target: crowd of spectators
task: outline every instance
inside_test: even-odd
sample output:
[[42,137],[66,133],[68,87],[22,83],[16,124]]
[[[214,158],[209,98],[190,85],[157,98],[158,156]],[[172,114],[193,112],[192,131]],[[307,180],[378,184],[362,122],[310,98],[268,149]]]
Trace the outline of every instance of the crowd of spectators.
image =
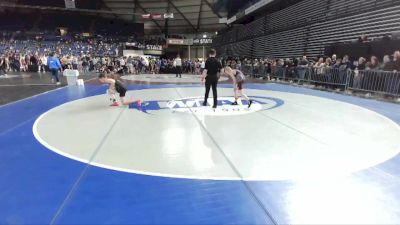
[[[124,74],[169,74],[173,74],[177,72],[176,63],[174,59],[159,58],[151,57],[135,57],[129,56],[127,57],[118,57],[113,59],[109,61],[107,60],[103,61],[100,67],[100,71],[106,70],[110,72]],[[181,68],[183,73],[190,74],[195,74],[200,75],[205,66],[205,62],[201,60],[197,59],[193,60],[187,59],[182,59],[182,64]]]
[[[67,39],[47,40],[31,38],[19,39],[7,38],[0,39],[0,75],[4,75],[10,72],[48,72],[47,63],[49,55],[53,53],[59,58],[63,69],[74,69],[79,70],[81,74],[87,74],[91,72],[100,72],[107,71],[111,73],[130,74],[144,74],[176,73],[177,69],[173,59],[169,59],[157,57],[133,56],[120,56],[121,41],[115,38],[107,37],[80,39]],[[386,55],[381,59],[375,56],[354,59],[347,55],[340,57],[336,55],[314,58],[307,57],[278,59],[270,57],[262,58],[238,58],[233,57],[221,58],[222,64],[242,71],[246,74],[267,79],[285,79],[303,81],[312,76],[320,76],[316,79],[324,78],[326,82],[344,82],[342,74],[339,80],[333,81],[331,77],[338,71],[351,71],[357,75],[366,71],[400,72],[400,51],[396,50],[392,55]],[[179,68],[183,73],[200,75],[205,66],[203,59],[183,59]],[[147,40],[128,40],[145,45],[161,46],[163,39],[149,39]],[[358,41],[363,42],[369,41],[367,35],[362,35]],[[355,85],[362,88],[363,84],[355,79]]]
[[310,59],[305,56],[301,58],[289,58],[283,59],[267,58],[255,59],[243,58],[229,57],[221,59],[223,64],[240,70],[244,70],[247,74],[256,74],[260,75],[260,71],[262,68],[264,78],[268,78],[270,75],[274,75],[290,77],[298,77],[304,80],[304,74],[306,69],[313,69],[318,74],[328,74],[330,70],[337,69],[344,70],[348,69],[353,70],[375,70],[396,72],[400,71],[400,51],[396,51],[391,55],[385,55],[380,61],[377,56],[372,56],[368,59],[361,57],[357,60],[353,60],[347,55],[340,57],[333,55],[329,57],[321,57]]
[[379,92],[397,96],[400,96],[400,51],[396,50],[392,55],[386,55],[380,60],[377,56],[372,56],[368,58],[362,57],[354,59],[347,55],[339,57],[335,54],[329,57],[321,57],[310,59],[305,56],[301,58],[291,58],[282,59],[266,58],[260,59],[238,58],[230,57],[221,59],[224,66],[229,66],[233,68],[241,70],[247,75],[270,80],[278,79],[279,80],[287,80],[291,82],[297,81],[301,84],[306,81],[314,83],[330,88],[349,88],[371,92]]
[[29,39],[23,40],[5,39],[0,40],[0,74],[6,74],[11,71],[16,72],[46,72],[47,59],[51,53],[56,53],[63,65],[63,66],[74,65],[77,69],[79,65],[83,72],[83,70],[89,67],[90,69],[90,64],[95,65],[93,61],[97,57],[103,56],[112,57],[116,56],[118,53],[118,44],[109,41],[93,39],[81,40],[62,40],[64,39],[49,41],[51,40],[44,40]]
[[[165,59],[158,57],[135,57],[131,56],[127,57],[120,56],[120,48],[124,42],[115,38],[105,37],[83,39],[73,39],[59,38],[54,40],[31,38],[15,39],[4,34],[2,39],[0,39],[0,75],[5,75],[9,72],[48,72],[47,64],[47,60],[50,54],[54,53],[59,59],[64,69],[74,69],[79,70],[81,74],[86,74],[90,72],[100,72],[105,70],[122,74],[159,73],[175,73],[174,59]],[[182,59],[182,69],[184,73],[200,74],[204,64],[201,60],[197,60]],[[159,46],[166,41],[160,38],[149,38],[141,40],[128,40],[142,45],[151,46]]]
[[[121,52],[126,43],[134,43],[137,48],[143,47],[147,50],[162,50],[162,46],[166,45],[166,38],[156,36],[142,37],[132,36],[128,37],[118,36],[104,36],[98,35],[87,37],[83,37],[75,33],[68,34],[63,36],[50,31],[45,30],[38,33],[31,33],[16,31],[2,31],[0,34],[0,76],[5,75],[10,72],[48,72],[47,60],[53,52],[59,59],[64,70],[68,68],[79,70],[81,74],[86,74],[92,72],[98,72],[106,70],[122,74],[159,73],[176,73],[176,67],[172,58],[150,57],[145,56],[135,57],[123,57]],[[203,60],[195,59],[182,59],[182,72],[193,74],[200,74],[204,64]]]

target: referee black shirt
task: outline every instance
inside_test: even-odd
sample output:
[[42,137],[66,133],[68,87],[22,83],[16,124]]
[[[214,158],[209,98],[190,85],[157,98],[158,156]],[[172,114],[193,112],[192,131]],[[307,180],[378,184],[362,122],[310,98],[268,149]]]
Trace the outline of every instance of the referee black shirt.
[[206,62],[205,64],[205,68],[207,71],[207,73],[206,80],[214,81],[212,80],[218,80],[218,74],[221,70],[222,69],[222,65],[221,62],[214,57],[209,57]]

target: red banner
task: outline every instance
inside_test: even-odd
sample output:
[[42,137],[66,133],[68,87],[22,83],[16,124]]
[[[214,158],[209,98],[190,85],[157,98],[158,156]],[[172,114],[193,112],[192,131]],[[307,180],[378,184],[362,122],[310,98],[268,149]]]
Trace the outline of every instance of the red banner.
[[161,14],[153,14],[151,15],[152,19],[157,19],[155,20],[159,19],[162,19],[163,18]]

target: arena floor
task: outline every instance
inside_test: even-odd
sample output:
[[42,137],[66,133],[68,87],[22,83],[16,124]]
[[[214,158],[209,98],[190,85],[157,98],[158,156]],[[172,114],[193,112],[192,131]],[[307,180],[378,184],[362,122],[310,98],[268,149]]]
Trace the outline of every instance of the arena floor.
[[[65,77],[59,75],[62,82],[62,85],[58,86],[52,83],[50,73],[43,73],[21,72],[23,73],[15,72],[11,72],[6,76],[0,76],[0,105],[6,104],[12,102],[29,97],[39,94],[65,86],[67,82]],[[98,76],[94,73],[85,75],[81,75],[79,78],[87,81]]]
[[122,77],[128,84],[128,98],[142,98],[143,106],[111,107],[106,91],[107,87],[93,80],[86,82],[85,86],[65,86],[0,107],[0,210],[0,224],[247,224],[400,224],[400,105],[287,85],[249,82],[244,88],[254,103],[249,109],[246,100],[237,106],[231,106],[233,91],[227,79],[219,87],[219,106],[215,111],[202,105],[204,90],[196,76],[184,75],[182,79],[177,79],[172,75],[133,75]]

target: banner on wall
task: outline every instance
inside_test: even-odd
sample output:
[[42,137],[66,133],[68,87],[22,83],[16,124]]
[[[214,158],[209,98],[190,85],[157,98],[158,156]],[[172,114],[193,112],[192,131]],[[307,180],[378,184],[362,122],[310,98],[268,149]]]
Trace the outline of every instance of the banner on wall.
[[163,50],[163,46],[161,45],[148,45],[150,44],[145,45],[137,42],[126,42],[125,45],[127,48],[137,50],[154,50],[161,51]]
[[175,39],[169,38],[171,39],[167,39],[167,43],[170,45],[193,45],[193,39]]
[[141,50],[123,50],[123,56],[130,57],[128,56],[135,57],[144,55],[144,52]]
[[152,13],[151,18],[155,20],[159,20],[163,18],[164,17],[160,14],[153,14]]
[[174,18],[174,14],[172,13],[164,13],[164,19],[170,19]]
[[152,55],[159,56],[163,54],[163,52],[159,50],[145,50],[143,51],[144,55]]
[[194,45],[208,45],[213,43],[213,40],[210,38],[204,38],[200,39],[194,39],[193,42]]

